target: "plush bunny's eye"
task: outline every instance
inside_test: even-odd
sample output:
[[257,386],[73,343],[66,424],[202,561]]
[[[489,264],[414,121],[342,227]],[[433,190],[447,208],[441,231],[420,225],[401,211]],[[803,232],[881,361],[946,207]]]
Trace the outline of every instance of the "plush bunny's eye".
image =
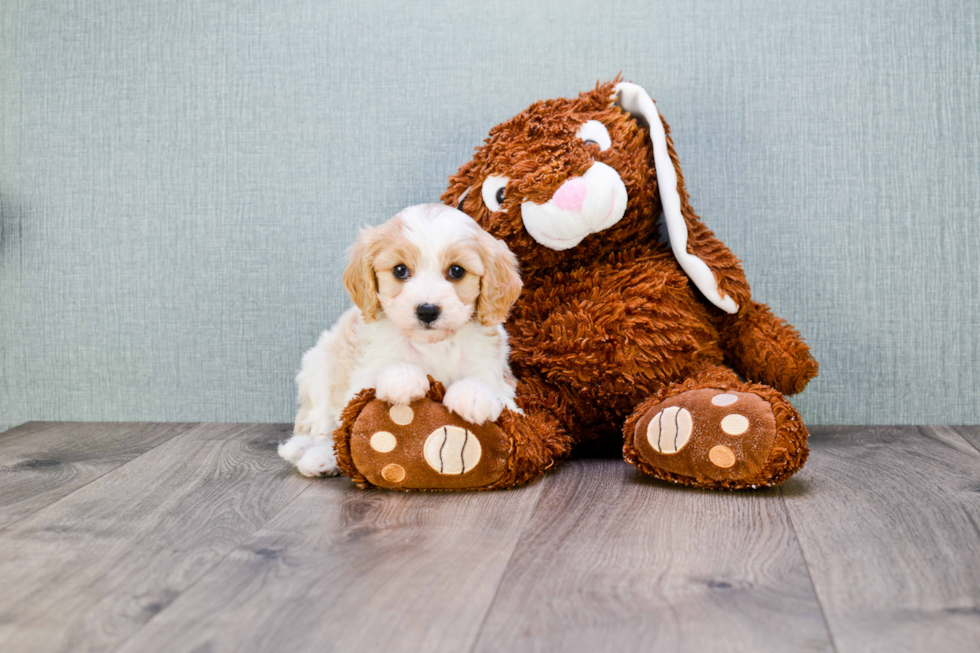
[[505,188],[510,179],[503,176],[490,175],[484,182],[482,188],[482,197],[486,206],[493,212],[501,211],[501,206],[505,199]]
[[606,151],[611,145],[611,139],[607,129],[601,122],[594,120],[589,120],[582,125],[576,135],[587,144],[592,143],[599,145],[600,151]]

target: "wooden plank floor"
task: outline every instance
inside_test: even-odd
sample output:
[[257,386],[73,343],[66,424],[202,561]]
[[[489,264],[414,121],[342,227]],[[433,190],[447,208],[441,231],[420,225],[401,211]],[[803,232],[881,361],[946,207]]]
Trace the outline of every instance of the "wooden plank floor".
[[309,480],[291,472],[274,451],[290,427],[283,425],[101,424],[33,423],[0,434],[0,650],[5,651],[804,651],[980,651],[980,427],[826,427],[813,429],[811,460],[801,473],[779,488],[759,492],[715,493],[678,488],[645,478],[619,459],[572,460],[529,488],[490,493],[411,494],[357,490],[344,478]]

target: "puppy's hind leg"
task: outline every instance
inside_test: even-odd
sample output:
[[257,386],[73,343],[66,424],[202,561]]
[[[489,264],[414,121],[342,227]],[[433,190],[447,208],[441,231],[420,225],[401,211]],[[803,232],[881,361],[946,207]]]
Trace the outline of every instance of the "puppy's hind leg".
[[329,435],[321,435],[313,436],[306,434],[296,434],[286,441],[279,444],[278,451],[280,457],[295,465],[298,471],[305,476],[313,477],[320,476],[332,476],[340,473],[335,457],[333,440],[330,434],[334,430],[328,426],[318,428],[314,426],[315,430],[326,430]]
[[317,440],[310,446],[296,463],[297,470],[302,474],[309,477],[326,476],[335,476],[340,474],[332,440]]
[[310,386],[308,379],[309,374],[306,365],[309,355],[315,350],[310,350],[303,360],[303,366],[297,377],[297,382],[299,389],[298,397],[299,409],[295,420],[293,436],[286,441],[280,443],[278,447],[278,455],[295,466],[313,443],[313,439],[310,435],[311,427],[310,414],[313,409],[313,402],[309,392]]
[[314,444],[313,430],[317,422],[316,417],[323,409],[329,395],[329,360],[324,341],[330,338],[332,334],[325,332],[318,343],[304,355],[300,372],[296,375],[299,408],[294,425],[294,435],[287,441],[280,443],[278,450],[279,456],[294,465],[298,463]]
[[280,457],[294,465],[296,465],[300,459],[313,444],[313,439],[308,435],[301,434],[294,435],[287,440],[282,442],[278,446],[278,454]]
[[333,447],[332,434],[338,426],[338,417],[349,374],[353,349],[353,341],[357,320],[356,308],[344,314],[333,329],[323,333],[315,346],[304,355],[300,372],[296,375],[299,408],[294,428],[294,436],[279,446],[279,455],[296,466],[301,473],[308,476],[333,475],[338,473]]

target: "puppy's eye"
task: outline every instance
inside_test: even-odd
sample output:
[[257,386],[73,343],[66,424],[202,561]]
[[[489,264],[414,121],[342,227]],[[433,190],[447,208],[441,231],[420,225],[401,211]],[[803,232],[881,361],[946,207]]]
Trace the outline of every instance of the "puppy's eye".
[[449,277],[453,279],[460,279],[466,274],[466,270],[462,267],[458,265],[451,265],[448,272]]
[[611,145],[611,139],[607,129],[601,122],[594,120],[589,120],[582,125],[576,135],[587,144],[595,144],[599,146],[600,151],[606,151]]
[[484,182],[482,188],[482,197],[486,206],[493,212],[500,211],[505,198],[505,189],[509,179],[508,177],[491,175]]
[[398,279],[403,280],[409,278],[410,274],[408,268],[404,264],[400,264],[393,267],[392,270],[393,275]]

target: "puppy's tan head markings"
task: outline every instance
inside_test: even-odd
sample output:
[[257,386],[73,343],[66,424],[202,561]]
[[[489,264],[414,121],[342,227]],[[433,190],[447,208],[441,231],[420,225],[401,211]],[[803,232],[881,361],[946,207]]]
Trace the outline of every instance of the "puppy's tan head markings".
[[487,326],[502,323],[521,290],[516,260],[504,244],[486,233],[465,213],[440,205],[424,205],[406,209],[384,225],[363,231],[353,249],[350,262],[344,276],[345,285],[367,321],[376,320],[383,313],[406,334],[425,342],[437,342],[453,334],[473,319]]

